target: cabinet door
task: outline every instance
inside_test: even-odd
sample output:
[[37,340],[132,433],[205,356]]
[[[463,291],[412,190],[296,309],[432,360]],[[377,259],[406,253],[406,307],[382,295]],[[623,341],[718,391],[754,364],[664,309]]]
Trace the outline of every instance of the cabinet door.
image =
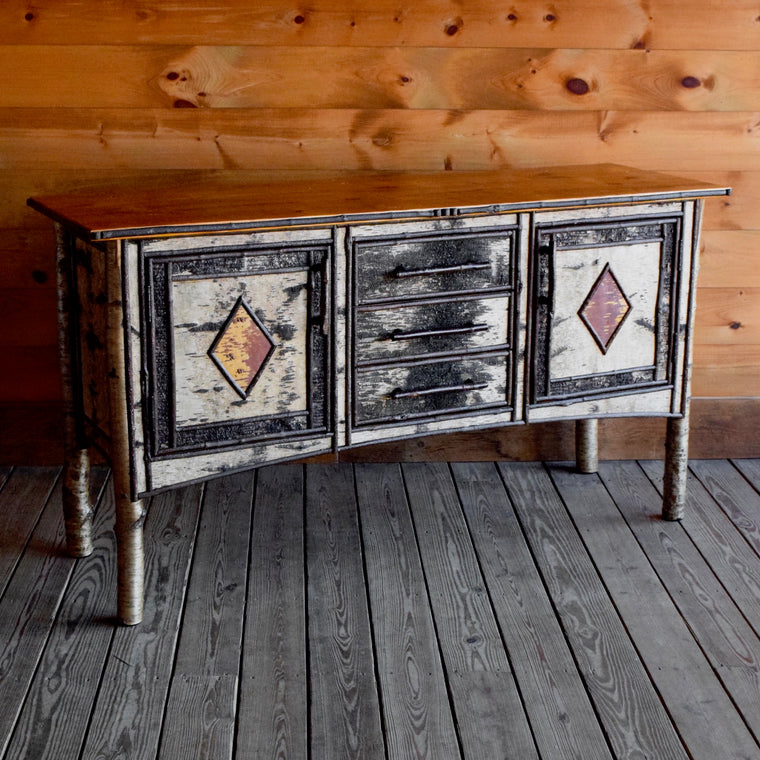
[[533,322],[530,402],[534,405],[568,403],[578,399],[643,392],[671,387],[674,376],[674,343],[677,339],[678,289],[681,217],[581,222],[536,227],[533,267]]
[[330,370],[328,268],[333,257],[331,240],[259,242],[254,235],[248,244],[236,249],[210,240],[209,248],[190,251],[172,250],[170,245],[157,252],[142,251],[143,354],[147,367],[145,434],[149,460],[174,459],[255,447],[254,455],[212,457],[206,466],[221,471],[239,463],[243,466],[315,450],[301,441],[319,438],[317,450],[329,448],[331,422],[329,384]]

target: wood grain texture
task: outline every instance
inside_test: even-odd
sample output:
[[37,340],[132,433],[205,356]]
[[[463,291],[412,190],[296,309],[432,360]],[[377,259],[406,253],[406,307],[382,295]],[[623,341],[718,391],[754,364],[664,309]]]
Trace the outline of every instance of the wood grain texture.
[[366,577],[376,645],[378,680],[381,692],[388,757],[397,760],[413,757],[418,759],[459,758],[460,752],[454,718],[451,712],[440,652],[434,643],[436,631],[431,612],[400,467],[396,465],[365,465],[354,468],[366,564],[371,570]]
[[245,654],[241,664],[241,682],[236,741],[238,752],[243,756],[267,759],[284,758],[306,760],[308,751],[308,734],[307,655],[304,547],[304,470],[302,466],[281,466],[260,469],[257,476],[247,601],[250,612],[246,617],[243,645]]
[[114,561],[115,537],[113,529],[114,507],[112,489],[104,488],[106,472],[102,467],[93,472],[92,502],[97,505],[93,528],[93,551],[87,560],[75,565],[62,603],[31,684],[6,755],[19,760],[49,760],[78,756],[86,737],[91,707],[95,700],[113,636],[112,620],[116,602],[115,588],[116,568]]
[[[427,580],[431,606],[442,645],[441,655],[447,671],[450,692],[458,721],[462,745],[466,754],[481,757],[538,758],[537,752],[527,721],[515,679],[480,569],[471,560],[473,555],[471,541],[462,515],[454,485],[446,464],[409,464],[403,468],[409,502],[413,512],[420,553]],[[475,730],[475,726],[487,726],[486,730]]]
[[[705,287],[759,287],[753,241],[725,237],[717,246],[711,232],[760,231],[760,164],[757,143],[759,15],[751,0],[715,5],[714,0],[626,0],[499,4],[489,0],[461,3],[427,0],[412,5],[383,0],[366,7],[340,0],[318,0],[308,4],[263,0],[252,7],[246,0],[124,4],[118,1],[8,0],[0,5],[0,70],[7,72],[0,93],[0,115],[0,161],[4,180],[0,189],[0,275],[10,319],[1,337],[8,370],[0,379],[0,399],[16,402],[60,399],[53,345],[41,314],[49,313],[52,251],[43,241],[50,229],[23,205],[27,197],[182,169],[190,183],[201,173],[292,172],[381,169],[472,169],[611,161],[694,176],[735,187],[732,198],[706,204],[705,264],[699,283]],[[694,388],[705,395],[758,396],[760,328],[743,320],[744,329],[715,333],[750,349],[715,355],[704,345],[698,346]]]
[[0,14],[1,41],[6,44],[145,44],[170,42],[180,44],[262,44],[290,46],[311,45],[363,45],[477,47],[493,45],[506,47],[571,46],[631,49],[717,49],[752,50],[757,46],[757,6],[748,0],[738,0],[718,10],[710,0],[689,0],[688,9],[675,0],[653,0],[645,5],[635,0],[615,0],[601,6],[593,0],[558,6],[531,3],[506,6],[487,0],[477,0],[464,7],[436,0],[405,4],[384,0],[360,8],[339,0],[320,0],[305,6],[277,0],[264,0],[252,7],[244,0],[222,3],[217,0],[204,0],[189,7],[182,3],[144,4],[134,8],[113,0],[100,3],[98,14],[75,2],[37,1],[32,8],[23,0],[7,0]]
[[[719,505],[737,527],[756,552],[760,555],[760,519],[757,515],[757,508],[760,503],[760,497],[757,492],[759,483],[758,476],[760,470],[755,462],[738,460],[736,464],[740,472],[748,481],[742,481],[730,468],[711,466],[707,463],[697,465],[695,469],[699,478]],[[727,490],[735,486],[735,491]]]
[[168,691],[191,557],[201,503],[202,487],[194,486],[162,495],[151,500],[146,531],[146,600],[142,625],[115,629],[111,653],[104,672],[81,757],[91,759],[106,757],[155,755],[159,744],[164,702]]
[[518,521],[501,482],[495,478],[493,464],[452,464],[452,469],[462,506],[493,602],[495,611],[536,742],[537,749],[545,760],[585,760],[611,758],[610,749],[599,726],[586,690],[579,687],[575,662],[561,627],[556,620]]
[[[113,172],[122,177],[140,170],[302,171],[306,168],[330,172],[336,170],[460,171],[505,168],[529,168],[613,162],[653,171],[679,173],[760,171],[757,116],[754,112],[616,111],[569,111],[558,114],[546,111],[368,108],[160,109],[23,108],[0,109],[0,135],[3,139],[3,158],[17,183],[22,169],[38,174],[41,166],[53,166],[67,184],[76,182],[71,173],[77,169],[97,179]],[[39,180],[24,179],[23,186],[30,191]]]
[[[519,48],[365,47],[173,46],[68,45],[62,46],[0,45],[0,69],[11,73],[0,96],[0,107],[132,108],[299,108],[307,101],[311,109],[356,108],[497,109],[553,111],[754,111],[760,104],[753,74],[760,62],[760,53],[752,51],[679,51]],[[83,89],[79,74],[88,70],[87,87]],[[45,88],[34,85],[46,78]]]
[[[3,601],[9,611],[0,620],[0,681],[4,700],[16,708],[0,712],[0,751],[5,751],[20,710],[20,703],[15,703],[19,696],[27,692],[59,608],[64,590],[74,569],[74,562],[65,556],[60,481],[47,501],[24,552],[22,561],[18,563],[4,590]],[[102,472],[94,485],[101,487],[105,476]],[[10,557],[17,560],[17,555],[13,552]]]
[[248,552],[254,476],[251,472],[210,482],[205,489],[198,535],[188,587],[180,637],[174,662],[174,670],[162,728],[162,752],[169,757],[191,757],[196,758],[231,757],[235,730],[234,717],[236,712],[247,572],[246,564],[240,561]]
[[[618,757],[626,757],[636,747],[648,747],[646,751],[654,756],[661,754],[682,759],[687,756],[633,646],[628,639],[614,604],[603,587],[596,570],[586,554],[582,540],[558,499],[547,473],[540,464],[522,464],[499,468],[564,627],[567,636],[613,750]],[[598,515],[597,504],[596,529],[602,535],[604,526]],[[591,476],[578,476],[588,481]]]
[[[11,478],[3,483],[3,488],[0,492],[0,512],[3,516],[3,528],[0,532],[0,595],[3,593],[13,573],[16,555],[20,554],[33,532],[60,475],[60,468],[52,467],[34,471],[21,467],[15,469]],[[19,502],[25,505],[25,509],[17,509],[10,506]]]
[[[691,460],[688,485],[689,511],[688,518],[681,522],[683,528],[745,617],[756,633],[760,634],[760,612],[753,609],[754,601],[760,597],[760,574],[755,567],[756,553],[751,544],[736,529],[728,513],[732,508],[731,504],[745,497],[749,499],[747,513],[754,514],[753,506],[758,503],[757,493],[747,483],[741,470],[728,462],[721,463],[703,460]],[[656,461],[644,461],[639,465],[659,491],[662,486],[662,468]],[[716,508],[716,502],[726,504],[727,510]],[[737,490],[725,491],[726,487]]]
[[[755,736],[760,735],[760,639],[740,610],[745,609],[738,598],[736,604],[690,537],[690,530],[684,526],[651,519],[651,506],[657,503],[659,495],[635,461],[614,466],[604,463],[599,474],[632,530],[690,630],[700,632],[695,638]],[[741,567],[741,557],[736,556],[736,564]],[[693,509],[689,498],[689,512]]]
[[307,500],[310,506],[306,516],[306,530],[308,614],[311,720],[311,752],[314,757],[337,758],[382,757],[384,752],[376,678],[363,664],[373,660],[373,644],[370,629],[352,470],[347,467],[326,466],[308,469],[306,485]]
[[[597,567],[608,578],[607,589],[654,683],[668,705],[670,715],[663,720],[647,721],[647,731],[661,730],[666,736],[672,731],[671,718],[694,760],[707,760],[719,756],[736,758],[753,757],[760,751],[751,733],[741,719],[707,727],[711,715],[730,713],[729,699],[711,667],[705,664],[703,655],[670,598],[660,591],[661,583],[641,548],[633,542],[622,543],[628,528],[607,491],[597,478],[578,475],[559,467],[552,467],[552,477]],[[689,665],[672,667],[676,652]],[[693,721],[695,709],[702,712],[702,720]],[[744,698],[755,702],[744,684]],[[662,753],[664,736],[655,740]],[[607,575],[613,566],[617,570],[611,575]],[[635,573],[637,581],[630,581]]]

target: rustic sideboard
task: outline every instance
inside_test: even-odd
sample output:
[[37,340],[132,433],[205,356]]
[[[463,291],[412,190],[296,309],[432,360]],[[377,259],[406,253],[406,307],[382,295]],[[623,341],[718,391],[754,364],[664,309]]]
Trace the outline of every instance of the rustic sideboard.
[[682,515],[685,489],[690,365],[700,212],[704,197],[728,193],[727,189],[616,165],[542,170],[422,174],[357,174],[287,182],[169,181],[30,199],[29,204],[57,222],[60,343],[67,410],[64,506],[69,552],[80,557],[92,551],[88,447],[95,444],[111,458],[117,505],[119,616],[126,625],[141,621],[143,591],[143,498],[160,490],[240,469],[376,442],[447,431],[575,418],[579,468],[592,472],[596,465],[596,419],[605,416],[651,415],[668,418],[663,516],[675,520]]

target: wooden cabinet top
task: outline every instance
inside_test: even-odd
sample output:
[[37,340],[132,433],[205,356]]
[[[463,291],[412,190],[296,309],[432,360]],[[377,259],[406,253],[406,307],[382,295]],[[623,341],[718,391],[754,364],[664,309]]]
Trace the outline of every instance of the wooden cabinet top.
[[413,217],[455,209],[461,213],[568,207],[601,203],[631,203],[729,194],[727,188],[659,173],[608,164],[604,165],[470,172],[406,173],[355,173],[294,180],[241,181],[237,178],[195,181],[187,175],[166,176],[157,180],[141,177],[133,182],[65,194],[30,198],[29,205],[92,240],[259,228],[286,220],[290,223],[328,223],[382,218]]

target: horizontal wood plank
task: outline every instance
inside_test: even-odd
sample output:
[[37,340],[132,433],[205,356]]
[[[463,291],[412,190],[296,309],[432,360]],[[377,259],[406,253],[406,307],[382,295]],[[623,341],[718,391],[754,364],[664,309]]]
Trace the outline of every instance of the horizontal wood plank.
[[360,7],[337,0],[319,0],[306,5],[275,0],[262,0],[254,6],[244,0],[194,2],[191,6],[178,2],[132,6],[113,0],[99,3],[97,13],[78,3],[37,0],[32,7],[24,0],[6,0],[0,11],[0,39],[5,44],[147,44],[167,41],[184,44],[238,44],[297,45],[488,46],[531,47],[550,45],[619,48],[676,49],[752,49],[757,43],[757,5],[749,0],[738,0],[717,9],[711,0],[690,0],[687,13],[677,0],[652,0],[645,5],[633,0],[614,0],[601,6],[593,0],[583,0],[559,6],[536,3],[505,5],[488,0],[469,1],[466,6],[435,0],[424,0],[413,4],[382,0]]
[[[139,170],[247,170],[266,171],[341,170],[454,171],[505,168],[529,168],[582,164],[618,163],[647,170],[695,172],[760,171],[759,126],[755,112],[611,111],[565,111],[559,119],[555,113],[542,111],[372,108],[368,109],[105,109],[8,108],[0,110],[0,135],[5,165],[18,183],[25,171],[54,167],[56,172],[85,172],[96,178],[108,172],[133,173]],[[82,182],[72,175],[68,182]]]
[[704,287],[698,289],[694,339],[698,360],[702,345],[729,345],[736,346],[760,344],[760,288],[741,286],[739,287]]
[[720,288],[760,288],[760,266],[758,266],[758,251],[760,247],[760,234],[754,230],[708,230],[703,232],[701,238],[702,242],[700,260],[699,282],[701,286]]
[[[0,107],[67,108],[303,108],[307,102],[309,109],[415,109],[585,111],[752,111],[760,108],[760,96],[753,76],[760,63],[760,51],[679,51],[519,48],[364,47],[174,46],[103,46],[91,45],[0,45],[0,70],[11,72],[0,95]],[[82,87],[83,71],[87,72],[87,87]]]

